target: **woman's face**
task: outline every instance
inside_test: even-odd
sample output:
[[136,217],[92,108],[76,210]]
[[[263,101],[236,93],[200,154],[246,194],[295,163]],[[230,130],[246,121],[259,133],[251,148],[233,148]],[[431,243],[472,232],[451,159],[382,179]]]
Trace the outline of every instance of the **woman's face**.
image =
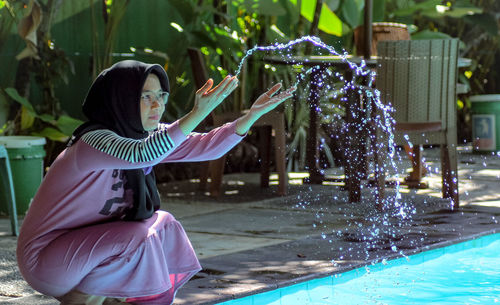
[[[142,90],[142,94],[140,103],[141,119],[142,125],[145,131],[152,131],[157,128],[165,108],[164,102],[160,99],[155,98],[161,95],[162,89],[158,78],[154,73],[150,73],[147,78]],[[148,98],[143,98],[146,96]]]

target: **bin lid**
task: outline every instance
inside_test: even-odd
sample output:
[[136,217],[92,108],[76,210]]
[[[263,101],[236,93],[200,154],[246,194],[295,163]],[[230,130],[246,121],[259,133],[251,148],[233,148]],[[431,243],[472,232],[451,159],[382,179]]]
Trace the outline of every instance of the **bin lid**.
[[28,148],[32,146],[38,146],[43,145],[46,143],[46,139],[44,137],[28,136],[0,136],[0,145],[2,145],[6,147],[7,148]]
[[486,94],[484,95],[478,95],[470,96],[470,101],[473,102],[500,102],[500,94]]

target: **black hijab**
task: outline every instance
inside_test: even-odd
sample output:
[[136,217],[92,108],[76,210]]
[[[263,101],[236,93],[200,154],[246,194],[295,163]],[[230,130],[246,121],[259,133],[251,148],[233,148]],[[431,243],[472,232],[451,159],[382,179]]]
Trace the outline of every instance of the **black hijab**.
[[[91,86],[83,104],[83,112],[89,120],[77,128],[73,134],[68,146],[72,145],[85,133],[99,129],[109,129],[121,136],[134,139],[145,139],[149,133],[143,128],[140,113],[140,98],[142,89],[149,74],[154,73],[159,79],[163,91],[170,92],[168,77],[165,71],[159,64],[148,64],[133,60],[126,60],[117,63],[100,73]],[[152,216],[155,210],[159,209],[160,201],[153,169],[146,175],[143,169],[124,170],[126,180],[125,189],[131,189],[133,193],[133,207],[125,212],[125,220],[137,220],[146,219]]]

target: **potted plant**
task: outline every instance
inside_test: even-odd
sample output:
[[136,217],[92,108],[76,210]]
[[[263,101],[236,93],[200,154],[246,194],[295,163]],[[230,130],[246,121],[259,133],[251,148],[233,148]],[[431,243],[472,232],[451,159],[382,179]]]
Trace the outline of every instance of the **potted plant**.
[[[12,171],[18,212],[22,214],[26,211],[32,198],[36,192],[43,176],[43,160],[48,155],[44,147],[48,140],[50,145],[49,149],[53,150],[57,143],[62,143],[66,142],[73,131],[82,122],[67,115],[61,115],[56,118],[50,114],[37,112],[31,103],[25,98],[20,96],[14,88],[6,88],[0,94],[3,97],[8,96],[11,100],[20,104],[21,106],[14,119],[7,122],[0,130],[0,144],[7,148]],[[7,203],[0,205],[0,213],[6,213],[7,209]]]
[[[44,158],[51,161],[58,152],[59,148],[68,138],[81,121],[70,117],[61,110],[54,90],[56,82],[61,80],[66,81],[68,71],[73,72],[71,63],[62,50],[57,49],[50,39],[50,21],[55,13],[60,2],[50,0],[45,3],[30,1],[29,5],[22,5],[5,0],[0,2],[0,9],[2,14],[9,18],[2,19],[2,24],[8,21],[9,28],[17,23],[20,35],[26,41],[27,47],[16,57],[19,61],[15,79],[14,88],[0,89],[0,102],[9,107],[6,123],[0,126],[0,144],[7,148],[11,166],[18,209],[21,215],[26,211],[43,177],[43,170]],[[32,82],[41,94],[41,99],[36,103],[31,103],[28,98]],[[6,40],[12,31],[7,30],[0,32],[0,47]],[[0,214],[6,211],[7,204],[0,203]],[[34,84],[30,75],[34,76]],[[25,17],[19,19],[20,14]]]

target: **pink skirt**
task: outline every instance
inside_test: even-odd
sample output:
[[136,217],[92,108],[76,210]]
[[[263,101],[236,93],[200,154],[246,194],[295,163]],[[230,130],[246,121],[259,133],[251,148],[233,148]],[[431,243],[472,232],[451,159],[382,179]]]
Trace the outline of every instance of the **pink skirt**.
[[[29,284],[36,290],[44,294],[59,297],[74,289],[92,295],[125,298],[138,298],[136,304],[155,304],[154,299],[161,298],[161,304],[171,303],[177,290],[201,269],[199,262],[186,234],[179,222],[170,214],[164,211],[157,211],[151,218],[141,221],[117,221],[90,226],[73,230],[63,234],[47,245],[37,256],[35,265],[28,269],[20,265],[21,272]],[[144,298],[145,302],[141,302],[139,297],[156,296],[151,298]]]

